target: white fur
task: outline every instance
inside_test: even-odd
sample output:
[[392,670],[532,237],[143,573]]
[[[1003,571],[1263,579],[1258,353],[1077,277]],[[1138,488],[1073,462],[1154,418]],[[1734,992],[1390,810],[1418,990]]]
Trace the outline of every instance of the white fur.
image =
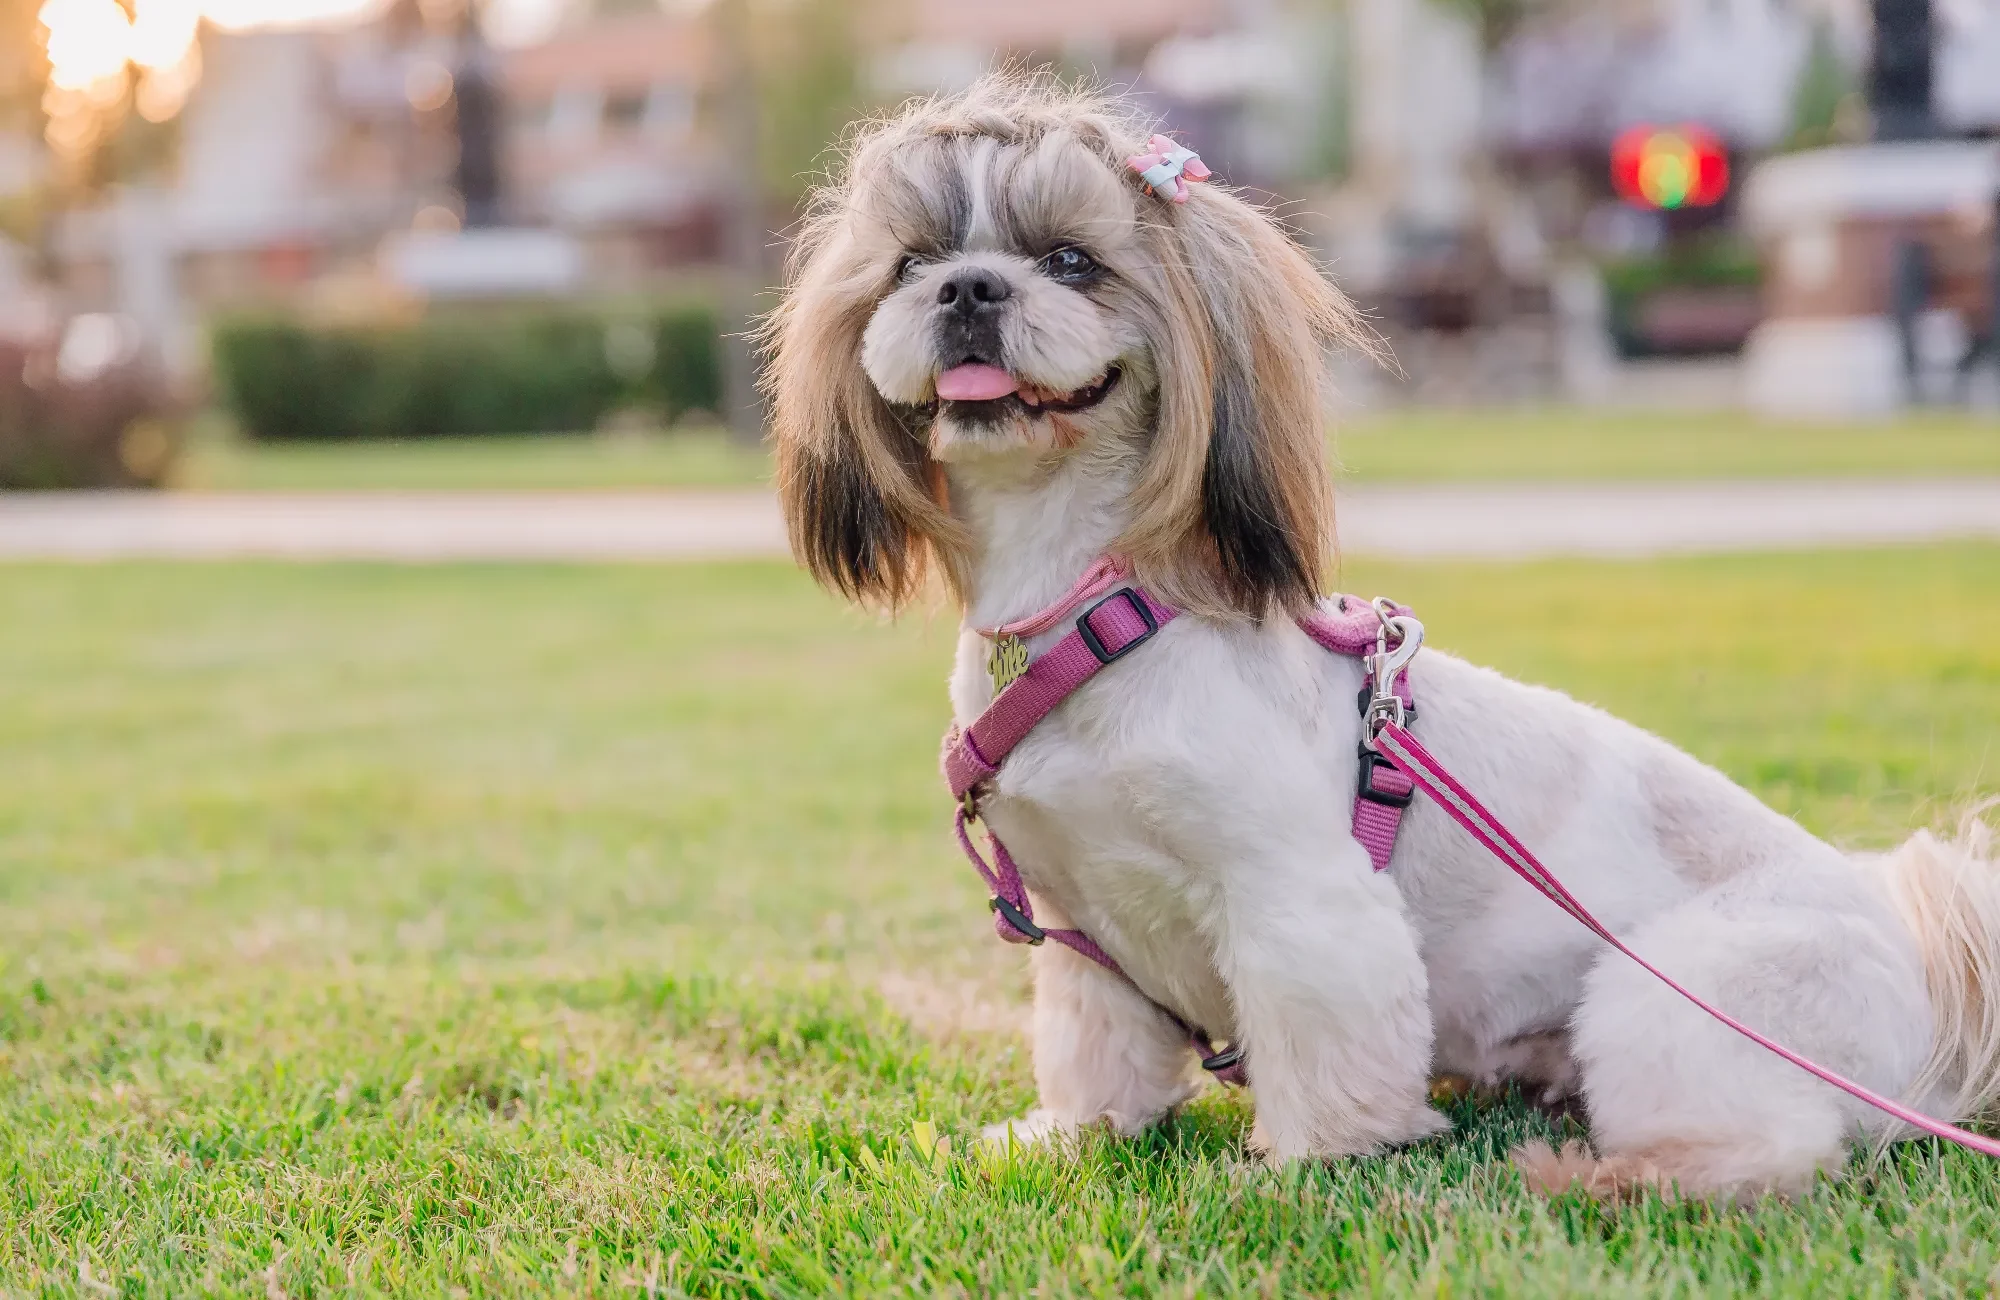
[[[1390,871],[1377,875],[1348,829],[1355,774],[1357,663],[1324,653],[1287,622],[1226,626],[1183,617],[1125,664],[1095,678],[1040,725],[1005,764],[987,807],[1051,924],[1079,924],[1111,952],[1151,998],[1246,1046],[1257,1108],[1256,1143],[1276,1159],[1369,1153],[1445,1127],[1424,1102],[1430,1073],[1533,1078],[1559,1094],[1578,1076],[1601,1151],[1643,1159],[1654,1180],[1717,1193],[1796,1187],[1840,1161],[1848,1140],[1888,1131],[1882,1118],[1705,1017],[1535,894],[1422,799],[1408,813]],[[1666,742],[1567,698],[1426,649],[1413,667],[1423,741],[1525,839],[1599,917],[1693,990],[1834,1069],[1893,1096],[1912,1084],[1934,1046],[1923,950],[1889,896],[1883,872],[1866,870]],[[983,638],[969,628],[1026,614],[1054,598],[1119,531],[1129,468],[1113,457],[1077,454],[1054,463],[1024,451],[951,467],[952,498],[982,543],[951,690],[956,717],[967,723],[990,701]],[[1034,949],[1036,1073],[1042,1108],[1003,1129],[1039,1138],[1103,1120],[1129,1133],[1188,1095],[1192,1059],[1170,1024],[1117,979],[1063,948]],[[1912,1100],[1955,1117],[1946,1095]]]
[[1135,335],[1118,330],[1119,322],[1075,292],[1047,281],[1025,257],[989,251],[957,254],[913,270],[907,282],[885,299],[873,316],[863,338],[862,365],[879,391],[892,401],[915,404],[932,399],[936,372],[956,360],[936,357],[932,342],[931,318],[940,281],[953,272],[972,265],[992,270],[1004,277],[1020,303],[1004,324],[1004,344],[1015,376],[1054,391],[1067,391],[1089,384],[1138,341]]
[[[1647,1183],[1724,1196],[1800,1188],[1860,1138],[1899,1135],[1882,1117],[1717,1024],[1543,900],[1424,800],[1410,808],[1389,871],[1377,874],[1349,830],[1357,763],[1359,663],[1325,653],[1287,620],[1186,616],[1063,702],[1007,759],[982,807],[1021,866],[1044,924],[1081,926],[1112,954],[1142,991],[1055,944],[1033,950],[1037,1111],[1000,1129],[1036,1141],[1102,1122],[1131,1133],[1169,1111],[1199,1085],[1191,1052],[1162,1007],[1244,1047],[1258,1113],[1252,1142],[1274,1160],[1368,1154],[1445,1128],[1426,1100],[1433,1073],[1530,1080],[1550,1099],[1581,1091],[1601,1156],[1543,1153],[1523,1165],[1545,1187],[1579,1178],[1600,1191]],[[1605,923],[1687,987],[1836,1071],[1933,1113],[1961,1119],[2000,1100],[2000,875],[1976,834],[1957,847],[1922,839],[1874,865],[1853,861],[1662,740],[1569,699],[1427,649],[1412,667],[1420,739],[1527,843]],[[949,402],[930,416],[927,453],[946,478],[943,500],[968,545],[953,576],[967,608],[950,689],[956,717],[967,724],[990,702],[986,642],[975,631],[1041,610],[1130,530],[1161,421],[1163,376],[1185,380],[1198,348],[1170,372],[1151,351],[1165,335],[1145,310],[1190,310],[1185,297],[1133,290],[1156,270],[1138,262],[1132,189],[1103,157],[1075,147],[1008,152],[977,138],[949,153],[971,210],[957,246],[930,246],[872,306],[859,361],[883,399],[914,409],[931,400],[939,369],[937,276],[974,261],[1009,279],[1001,364],[1022,381],[1068,391],[1117,366],[1122,378],[1098,406],[959,425]],[[992,179],[1004,174],[1014,198],[1067,198],[1126,288],[1091,296],[1039,272],[1032,240],[1008,238]],[[1245,304],[1305,295],[1268,262],[1239,260],[1201,279],[1219,340],[1253,358],[1274,392],[1282,313],[1263,313],[1261,349],[1242,336]],[[800,445],[853,447],[794,414],[792,496],[804,502],[829,479]],[[1230,257],[1245,226],[1201,225],[1199,204],[1184,215],[1209,258]],[[844,216],[887,269],[896,245],[884,222],[859,209]],[[822,567],[859,585],[810,526],[800,530]],[[1301,406],[1288,417],[1316,450],[1318,426]]]

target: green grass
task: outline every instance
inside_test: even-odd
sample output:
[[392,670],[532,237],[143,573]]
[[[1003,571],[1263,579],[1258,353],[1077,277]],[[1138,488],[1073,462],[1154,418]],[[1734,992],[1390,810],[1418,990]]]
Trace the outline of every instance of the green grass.
[[[670,567],[0,566],[0,1291],[83,1296],[932,1292],[1179,1293],[1948,1295],[1987,1291],[2000,1277],[2000,1173],[1970,1155],[1921,1144],[1798,1203],[1734,1211],[1651,1202],[1618,1212],[1526,1197],[1502,1156],[1550,1125],[1518,1104],[1457,1105],[1458,1134],[1388,1158],[1268,1175],[1245,1164],[1246,1100],[1211,1094],[1146,1140],[989,1165],[966,1153],[976,1127],[1029,1105],[1021,953],[994,942],[974,879],[947,841],[935,767],[950,619],[882,625],[837,608],[782,565]],[[1442,645],[1575,692],[1675,737],[1818,830],[1855,843],[1884,844],[2000,781],[2000,548],[1957,548],[1608,565],[1353,566],[1345,585],[1410,599]]]
[[754,485],[769,479],[770,465],[762,448],[745,448],[717,429],[694,428],[649,434],[516,435],[345,442],[253,443],[208,430],[195,441],[174,472],[173,486],[186,489],[238,491],[372,489],[486,489],[710,488]]
[[[1336,456],[1354,480],[1388,482],[2000,474],[2000,419],[1935,413],[1882,424],[1822,425],[1772,423],[1734,414],[1553,410],[1413,410],[1348,421],[1335,439]],[[652,436],[523,436],[318,444],[250,444],[208,430],[195,444],[175,474],[176,486],[210,490],[613,488],[749,486],[769,479],[768,458],[707,429]]]
[[1828,476],[1951,476],[2000,473],[2000,415],[1924,414],[1873,424],[1819,424],[1767,421],[1744,414],[1659,411],[1602,412],[1579,409],[1454,411],[1429,407],[1350,422],[1335,441],[1344,468],[1361,481],[1774,478]]

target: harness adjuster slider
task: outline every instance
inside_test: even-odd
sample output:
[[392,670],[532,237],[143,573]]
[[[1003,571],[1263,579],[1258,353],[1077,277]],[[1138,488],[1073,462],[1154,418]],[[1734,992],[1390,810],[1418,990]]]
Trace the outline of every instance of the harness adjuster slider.
[[[1077,619],[1075,626],[1081,638],[1102,666],[1109,665],[1151,639],[1158,631],[1158,620],[1144,599],[1132,587],[1124,587],[1096,602]],[[1090,621],[1097,611],[1114,602],[1122,600],[1127,603],[1144,625],[1144,630],[1115,651],[1108,649]]]
[[989,908],[998,914],[1017,932],[1023,935],[1030,946],[1043,944],[1047,932],[1037,925],[1017,907],[998,895],[993,895],[989,901]]
[[1358,748],[1359,764],[1356,791],[1358,797],[1387,807],[1406,808],[1412,804],[1415,794],[1414,782],[1408,790],[1400,792],[1381,788],[1375,784],[1375,773],[1382,769],[1398,771],[1393,763],[1364,742]]

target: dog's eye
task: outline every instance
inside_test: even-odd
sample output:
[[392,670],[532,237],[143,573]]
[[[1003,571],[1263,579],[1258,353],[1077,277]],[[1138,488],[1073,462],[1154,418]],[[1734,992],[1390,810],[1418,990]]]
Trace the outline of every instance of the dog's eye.
[[901,284],[910,284],[922,270],[924,263],[918,255],[906,252],[899,260],[896,267],[896,279]]
[[1088,254],[1075,247],[1066,247],[1055,250],[1042,259],[1041,268],[1045,274],[1061,283],[1077,283],[1091,279],[1099,273],[1100,267]]

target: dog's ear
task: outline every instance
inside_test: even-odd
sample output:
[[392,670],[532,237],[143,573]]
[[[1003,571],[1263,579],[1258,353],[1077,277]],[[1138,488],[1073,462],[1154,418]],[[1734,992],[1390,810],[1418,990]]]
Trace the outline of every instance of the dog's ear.
[[1161,408],[1153,459],[1140,485],[1133,537],[1151,543],[1166,581],[1189,603],[1259,618],[1277,609],[1300,612],[1317,599],[1332,546],[1332,496],[1326,468],[1325,357],[1331,346],[1370,345],[1345,299],[1269,215],[1220,186],[1201,185],[1184,205],[1163,205],[1149,225],[1160,248],[1164,310],[1153,340],[1161,381]]
[[861,339],[877,297],[839,230],[803,241],[792,286],[760,331],[766,359],[763,383],[770,400],[777,485],[793,551],[817,580],[856,600],[895,609],[921,590],[929,565],[956,541],[957,528],[940,505],[936,474],[921,431],[884,401],[860,366]]

